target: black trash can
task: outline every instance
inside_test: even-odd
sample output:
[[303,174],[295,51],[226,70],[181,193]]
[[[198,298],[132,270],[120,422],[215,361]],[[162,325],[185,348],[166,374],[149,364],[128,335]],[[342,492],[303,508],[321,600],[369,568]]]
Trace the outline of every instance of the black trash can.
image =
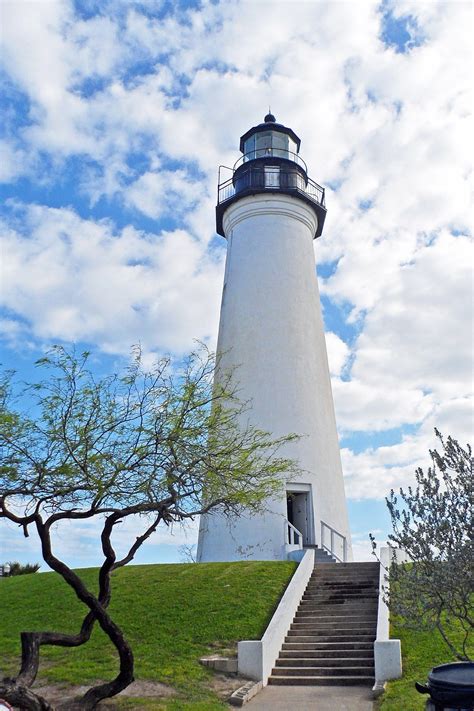
[[441,665],[433,668],[428,676],[428,683],[424,685],[416,682],[416,689],[422,694],[430,694],[430,698],[427,702],[426,709],[430,711],[474,711],[474,662],[457,662]]

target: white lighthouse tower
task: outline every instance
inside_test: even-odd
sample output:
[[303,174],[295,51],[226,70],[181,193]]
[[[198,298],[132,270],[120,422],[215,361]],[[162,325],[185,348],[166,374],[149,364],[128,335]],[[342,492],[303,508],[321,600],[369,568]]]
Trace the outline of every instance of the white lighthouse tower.
[[308,177],[306,165],[299,154],[300,140],[292,130],[277,122],[270,112],[262,123],[250,129],[240,139],[241,158],[236,163],[228,180],[218,185],[217,232],[228,240],[218,342],[222,370],[234,368],[242,399],[250,402],[252,424],[271,433],[276,437],[292,433],[302,436],[289,446],[284,455],[296,459],[303,472],[297,480],[286,482],[286,492],[277,500],[269,501],[266,513],[229,520],[218,514],[209,514],[201,518],[197,557],[200,562],[249,559],[270,560],[286,558],[290,552],[307,545],[330,549],[339,560],[351,560],[352,554],[341,464],[312,241],[321,235],[326,213],[323,189]]

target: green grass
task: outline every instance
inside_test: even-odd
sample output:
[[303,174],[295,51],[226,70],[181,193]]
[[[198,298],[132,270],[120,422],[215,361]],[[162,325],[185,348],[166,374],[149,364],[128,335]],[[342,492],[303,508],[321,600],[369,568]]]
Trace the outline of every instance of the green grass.
[[[419,694],[414,687],[415,681],[426,682],[428,674],[435,665],[456,661],[437,630],[422,632],[416,632],[393,624],[391,631],[391,638],[397,638],[401,640],[403,666],[403,678],[388,683],[386,692],[381,699],[377,708],[381,711],[422,711],[425,707],[427,696]],[[470,657],[474,656],[474,649],[472,649]]]
[[[199,664],[199,657],[224,649],[233,648],[238,640],[260,638],[297,564],[291,562],[241,562],[233,563],[129,566],[114,573],[111,615],[123,629],[134,650],[136,665],[136,678],[158,681],[174,687],[178,696],[154,707],[178,711],[185,709],[204,711],[224,708],[208,684],[211,673]],[[18,669],[21,631],[53,630],[72,633],[78,631],[85,609],[61,578],[52,572],[4,579],[0,581],[0,608],[3,614],[0,628],[1,670],[7,674],[15,674]],[[97,626],[89,643],[76,649],[42,648],[41,681],[77,684],[86,684],[113,677],[117,671],[117,658],[114,649]],[[83,569],[80,573],[91,589],[96,589],[96,569]],[[134,699],[132,705],[124,699],[119,708],[150,708],[149,702]]]

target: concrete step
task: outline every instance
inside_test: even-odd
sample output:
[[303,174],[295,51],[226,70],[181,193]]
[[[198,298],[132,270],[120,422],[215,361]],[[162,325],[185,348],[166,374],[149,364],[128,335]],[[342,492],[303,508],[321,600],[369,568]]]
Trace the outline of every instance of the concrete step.
[[323,581],[321,580],[309,581],[306,590],[307,593],[312,593],[320,591],[343,590],[349,591],[368,590],[370,589],[378,591],[378,582],[374,581],[367,581],[366,579],[360,583],[356,581],[341,582],[337,581]]
[[355,629],[340,627],[342,628],[330,629],[305,628],[297,629],[292,629],[288,630],[287,635],[288,638],[298,637],[307,638],[307,637],[326,638],[329,640],[342,637],[364,637],[361,641],[365,641],[369,638],[374,639],[376,638],[376,627]]
[[310,576],[311,579],[323,578],[330,579],[338,579],[343,578],[347,580],[356,579],[363,579],[368,580],[375,579],[380,577],[380,573],[379,569],[361,569],[359,568],[350,570],[340,565],[335,566],[316,566]]
[[336,594],[344,595],[349,594],[379,594],[379,589],[377,585],[363,586],[335,586],[316,584],[307,587],[304,594],[307,595]]
[[371,589],[378,590],[379,587],[378,580],[368,580],[365,578],[359,581],[353,580],[330,580],[332,581],[317,579],[308,581],[307,592],[311,592],[323,590],[343,589],[346,590],[364,590]]
[[[301,631],[307,629],[311,629],[315,630],[315,634],[329,634],[338,633],[339,630],[348,630],[350,634],[367,634],[366,629],[371,633],[376,630],[376,621],[366,621],[365,626],[355,627],[348,626],[342,618],[341,621],[332,626],[321,626],[317,624],[313,624],[304,620],[291,623],[288,634],[292,633],[298,630]],[[292,625],[298,625],[295,627]]]
[[318,582],[327,583],[351,583],[358,584],[375,583],[379,581],[379,574],[374,575],[370,573],[363,572],[355,574],[345,573],[347,572],[337,573],[333,572],[327,565],[325,570],[317,573],[314,573],[310,576],[309,583],[314,583]]
[[330,634],[307,634],[305,635],[294,632],[289,632],[284,641],[290,643],[297,641],[302,643],[335,642],[358,642],[356,643],[369,642],[373,644],[375,640],[375,635],[372,633],[363,633],[353,634],[334,632]]
[[361,609],[365,611],[368,609],[377,607],[378,603],[378,598],[354,599],[335,598],[322,601],[307,599],[303,599],[299,605],[308,608],[320,608],[322,611],[332,607],[339,607],[344,606],[344,609]]
[[311,676],[291,677],[276,675],[269,676],[268,684],[277,685],[293,686],[297,685],[328,686],[373,686],[375,680],[373,676],[342,676],[338,677],[316,676]]
[[291,642],[285,642],[282,647],[282,651],[320,651],[324,652],[341,651],[360,651],[373,653],[373,642],[360,642],[356,641],[348,642],[300,642],[293,638]]
[[366,586],[334,586],[318,584],[306,587],[305,595],[326,594],[363,594],[372,593],[379,594],[378,586],[374,585]]
[[324,590],[318,589],[313,592],[311,591],[306,591],[301,599],[306,600],[319,600],[337,597],[352,599],[359,598],[363,600],[366,599],[377,599],[379,594],[377,590]]
[[370,620],[377,619],[377,615],[370,610],[366,611],[350,613],[334,612],[327,613],[323,608],[316,610],[308,610],[308,608],[299,606],[293,621],[300,618],[315,620],[327,620],[328,622],[331,620],[352,620],[355,622],[362,620]]
[[[314,619],[311,615],[308,616],[303,613],[297,613],[297,615],[294,619],[292,624],[301,622],[302,623],[313,623],[318,624],[320,620],[324,620],[326,618],[318,618]],[[362,618],[360,621],[370,626],[376,623],[377,619],[375,615],[371,616]],[[345,622],[347,618],[344,615],[333,618],[328,618],[332,621],[338,623],[342,623],[337,626],[344,626]],[[351,622],[350,618],[348,621]]]
[[370,634],[376,631],[376,622],[366,624],[362,626],[352,626],[342,621],[339,623],[334,625],[324,626],[304,622],[291,624],[287,634],[295,632],[300,632],[304,633],[304,630],[310,630],[316,634],[325,634],[329,635],[334,633],[338,634],[339,633],[346,632],[350,634]]
[[364,569],[351,570],[345,569],[339,565],[334,567],[322,566],[320,567],[316,566],[310,576],[311,579],[340,579],[342,578],[347,580],[356,579],[361,579],[368,580],[375,579],[380,576],[379,570],[370,570]]
[[324,617],[339,616],[349,617],[358,616],[368,617],[372,616],[376,617],[377,604],[372,605],[366,604],[350,603],[344,604],[344,602],[329,604],[319,604],[311,602],[301,602],[295,614],[308,614],[324,616]]
[[374,662],[373,645],[371,649],[321,649],[319,650],[307,649],[308,645],[302,645],[303,649],[296,650],[294,649],[282,649],[280,653],[279,659],[309,659],[309,658],[322,660],[323,659],[330,660],[337,658],[338,660],[346,658],[359,659]]
[[371,602],[375,605],[377,604],[377,598],[374,596],[362,596],[348,595],[344,596],[338,595],[326,595],[318,597],[303,599],[300,604],[306,607],[333,605],[342,605],[345,603],[352,603],[355,605],[359,604],[364,605]]
[[376,562],[366,561],[358,562],[337,563],[336,569],[339,570],[363,570],[361,569],[378,570],[381,563]]
[[365,570],[361,570],[360,572],[352,572],[339,571],[336,567],[325,565],[321,569],[312,573],[308,582],[315,583],[319,581],[329,583],[373,583],[378,582],[380,578],[379,572],[373,572]]
[[336,598],[337,601],[331,600],[327,600],[323,602],[311,599],[301,599],[300,605],[316,607],[318,606],[325,610],[332,606],[339,607],[345,604],[345,608],[363,609],[364,611],[369,608],[373,608],[378,606],[378,598],[363,598],[347,600],[343,598]]
[[319,577],[311,578],[308,582],[308,589],[325,587],[326,588],[334,587],[355,588],[359,587],[362,588],[372,587],[377,588],[379,583],[378,578],[368,578],[364,575],[359,578],[345,578],[347,577],[335,578]]
[[308,582],[307,591],[334,589],[345,589],[349,590],[356,589],[378,589],[377,581],[369,581],[365,579],[362,581],[336,581],[316,580]]
[[356,616],[349,615],[347,616],[342,615],[329,617],[323,616],[315,616],[311,614],[303,612],[297,612],[292,624],[300,624],[321,626],[328,627],[336,627],[340,625],[344,626],[349,625],[357,627],[376,624],[377,620],[376,615]]
[[362,630],[369,629],[375,631],[377,625],[376,620],[366,620],[356,626],[342,618],[336,622],[328,625],[322,624],[309,618],[297,618],[290,626],[289,630],[299,630],[312,629],[324,632],[325,630],[329,631],[344,629],[351,630],[351,633],[356,633]]
[[358,591],[342,591],[320,590],[316,592],[305,593],[301,599],[301,602],[306,602],[315,603],[324,602],[326,603],[332,600],[346,600],[349,602],[367,601],[376,602],[378,601],[378,591],[369,590],[360,592]]
[[325,565],[320,566],[316,564],[311,575],[321,575],[336,576],[340,575],[353,576],[359,576],[363,574],[367,576],[375,576],[380,573],[380,569],[377,563],[374,568],[372,564],[361,564],[363,563],[352,566],[345,564],[339,564],[329,567]]
[[352,608],[352,609],[345,606],[336,606],[340,609],[331,609],[329,612],[325,606],[310,606],[301,604],[298,608],[295,614],[295,617],[311,617],[315,619],[335,620],[343,618],[346,619],[360,620],[377,618],[376,610],[368,609],[364,606],[360,608],[356,607]]
[[304,630],[325,631],[340,630],[342,629],[356,632],[360,630],[368,630],[376,632],[377,623],[375,619],[372,624],[368,621],[358,622],[350,622],[344,620],[340,621],[326,623],[320,622],[311,622],[299,621],[295,622],[290,625],[290,630]]
[[308,584],[304,594],[306,595],[310,595],[326,593],[337,593],[341,594],[354,593],[370,593],[374,592],[378,594],[379,588],[377,584],[363,585],[331,585],[318,582],[313,584]]
[[302,601],[296,611],[295,615],[311,615],[315,617],[331,619],[341,617],[348,619],[350,618],[365,619],[373,617],[377,618],[377,604],[369,605],[365,604],[339,603],[332,605],[320,604],[316,604],[310,601]]
[[337,665],[337,669],[344,667],[368,668],[367,674],[373,672],[374,668],[374,662],[373,658],[350,657],[333,657],[325,659],[310,657],[301,657],[297,658],[289,657],[284,657],[276,660],[276,667],[292,668],[296,667],[327,668],[335,669]]
[[378,595],[379,589],[375,586],[369,586],[362,588],[351,586],[346,588],[342,588],[326,586],[316,586],[312,587],[308,587],[304,594],[305,596],[326,595]]
[[349,675],[354,677],[359,676],[366,676],[373,675],[373,670],[364,666],[350,666],[342,668],[338,666],[326,667],[315,665],[313,660],[313,666],[303,667],[293,667],[287,666],[275,667],[272,671],[272,675],[277,674],[280,676],[296,676],[300,677],[307,676],[318,676],[337,677]]

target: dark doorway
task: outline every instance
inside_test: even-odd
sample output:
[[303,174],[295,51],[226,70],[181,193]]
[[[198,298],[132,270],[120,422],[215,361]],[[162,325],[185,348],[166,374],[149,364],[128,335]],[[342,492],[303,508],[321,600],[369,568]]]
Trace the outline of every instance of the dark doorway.
[[309,501],[309,496],[308,492],[295,492],[287,491],[287,520],[301,533],[304,545],[312,542],[309,539],[310,526],[309,525],[310,518]]

